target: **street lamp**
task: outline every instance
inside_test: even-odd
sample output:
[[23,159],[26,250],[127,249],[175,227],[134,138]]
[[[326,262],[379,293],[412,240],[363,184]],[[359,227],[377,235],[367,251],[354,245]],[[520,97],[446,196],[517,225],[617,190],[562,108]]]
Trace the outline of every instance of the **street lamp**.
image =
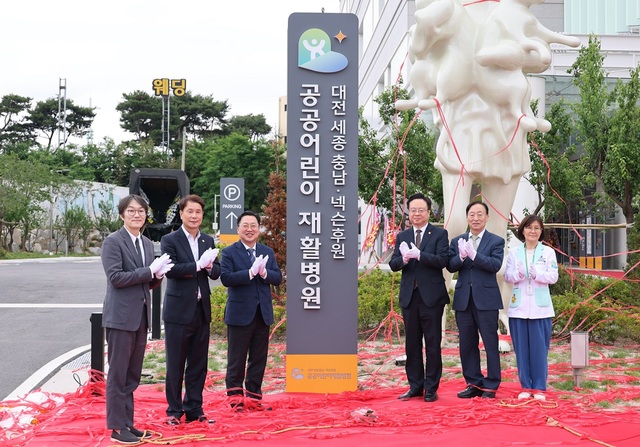
[[214,221],[212,225],[212,229],[216,231],[218,230],[218,208],[217,206],[219,194],[214,194]]

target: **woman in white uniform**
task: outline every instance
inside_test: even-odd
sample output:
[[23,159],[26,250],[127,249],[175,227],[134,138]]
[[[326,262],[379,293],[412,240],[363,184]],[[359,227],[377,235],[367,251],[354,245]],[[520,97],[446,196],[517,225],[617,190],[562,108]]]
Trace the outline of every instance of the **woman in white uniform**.
[[517,237],[525,243],[512,249],[508,255],[504,277],[507,282],[513,283],[513,293],[508,309],[509,325],[516,358],[519,379],[523,390],[519,395],[518,399],[527,399],[533,397],[538,400],[545,400],[548,371],[548,353],[551,339],[552,319],[555,315],[548,285],[558,281],[558,267],[555,252],[552,248],[542,243],[544,228],[541,218],[536,215],[529,215],[523,219],[517,231]]

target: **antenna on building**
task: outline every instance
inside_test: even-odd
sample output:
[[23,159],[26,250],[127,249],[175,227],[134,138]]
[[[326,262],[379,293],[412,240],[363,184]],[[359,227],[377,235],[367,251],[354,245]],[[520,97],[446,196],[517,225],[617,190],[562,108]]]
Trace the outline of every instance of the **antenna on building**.
[[57,118],[58,136],[58,148],[62,147],[66,149],[66,141],[67,137],[66,130],[66,117],[67,113],[66,106],[66,78],[59,78],[58,110]]
[[[92,145],[93,143],[93,139],[94,133],[92,127],[90,127],[87,133],[87,144]],[[92,111],[93,110],[92,103],[92,98],[89,98],[89,107]]]

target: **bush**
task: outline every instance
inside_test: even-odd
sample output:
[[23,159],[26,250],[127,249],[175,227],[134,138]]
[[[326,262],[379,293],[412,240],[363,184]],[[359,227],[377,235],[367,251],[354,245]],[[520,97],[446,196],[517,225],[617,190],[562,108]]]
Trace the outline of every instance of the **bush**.
[[554,335],[567,334],[571,330],[590,331],[590,341],[605,344],[612,344],[622,339],[640,342],[640,328],[638,328],[638,309],[631,293],[631,284],[611,279],[596,278],[579,275],[575,280],[573,290],[567,290],[564,294],[552,295],[556,314],[554,321]]
[[377,328],[388,315],[391,309],[392,303],[395,309],[398,307],[398,300],[401,272],[390,273],[384,272],[379,269],[373,269],[367,274],[359,278],[358,283],[358,331],[361,333],[371,329]]
[[[227,288],[224,286],[217,286],[212,289],[210,298],[211,304],[211,320],[210,329],[212,335],[221,336],[226,336],[226,326],[224,322],[224,314],[226,306],[227,294]],[[286,315],[286,307],[278,305],[274,303],[274,320],[277,325]],[[276,337],[284,337],[286,332],[286,323],[282,323],[275,332]],[[275,326],[272,326],[272,331]]]

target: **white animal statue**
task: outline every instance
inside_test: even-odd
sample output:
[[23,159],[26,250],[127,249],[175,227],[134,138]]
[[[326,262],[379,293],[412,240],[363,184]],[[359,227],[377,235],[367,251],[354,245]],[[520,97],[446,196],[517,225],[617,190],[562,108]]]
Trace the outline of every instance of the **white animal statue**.
[[[487,230],[506,238],[508,221],[521,177],[531,169],[526,134],[536,129],[545,132],[551,128],[549,122],[534,115],[530,107],[531,91],[526,74],[543,72],[551,62],[551,42],[576,47],[580,44],[577,38],[554,32],[542,26],[529,10],[530,5],[543,3],[544,0],[461,1],[457,0],[416,0],[415,24],[411,27],[409,57],[412,64],[409,74],[410,83],[416,93],[414,98],[396,103],[397,109],[404,110],[417,107],[423,110],[432,110],[435,125],[440,131],[437,143],[435,167],[441,172],[443,182],[445,225],[451,239],[467,230],[465,209],[470,199],[473,185],[477,185],[490,209]],[[498,277],[505,310],[499,314],[508,332],[507,310],[511,289],[499,272]],[[511,350],[507,342],[501,341],[501,351]]]

